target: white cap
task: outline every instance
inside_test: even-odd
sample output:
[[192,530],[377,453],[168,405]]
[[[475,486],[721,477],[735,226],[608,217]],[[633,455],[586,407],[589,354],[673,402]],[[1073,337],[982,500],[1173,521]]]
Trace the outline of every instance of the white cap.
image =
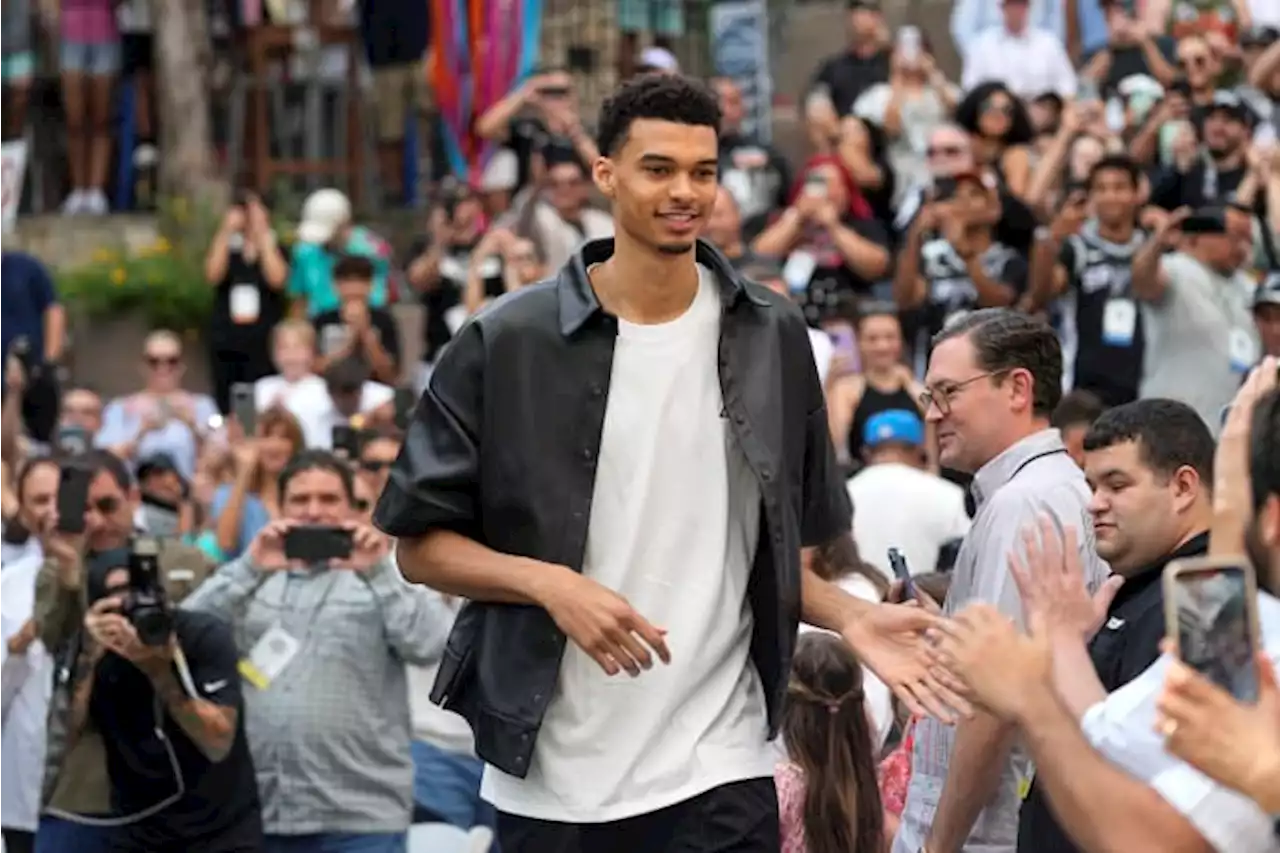
[[656,46],[651,46],[643,50],[638,57],[638,67],[649,68],[668,73],[679,73],[679,65],[675,56],[667,49]]
[[302,208],[301,221],[297,230],[297,236],[300,241],[308,243],[323,244],[330,241],[339,228],[351,221],[352,215],[351,205],[346,195],[337,189],[327,188],[316,191],[307,197]]
[[518,161],[516,155],[511,149],[504,147],[494,152],[482,173],[479,186],[481,192],[497,192],[515,190],[518,180]]

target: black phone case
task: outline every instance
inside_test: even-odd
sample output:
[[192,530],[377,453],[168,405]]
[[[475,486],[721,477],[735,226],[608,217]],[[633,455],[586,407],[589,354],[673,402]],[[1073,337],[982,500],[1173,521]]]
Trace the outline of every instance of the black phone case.
[[308,561],[319,561],[348,558],[353,550],[353,537],[351,532],[342,528],[323,526],[302,526],[290,529],[284,536],[284,548],[286,558]]
[[78,534],[85,532],[84,514],[87,508],[87,496],[90,480],[90,472],[75,468],[66,468],[61,472],[57,502],[58,521],[57,528],[61,533]]

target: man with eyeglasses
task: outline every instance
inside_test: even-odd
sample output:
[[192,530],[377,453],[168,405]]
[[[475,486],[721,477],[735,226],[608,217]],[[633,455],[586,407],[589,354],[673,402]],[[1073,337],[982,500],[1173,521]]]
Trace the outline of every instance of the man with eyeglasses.
[[[1020,597],[1007,567],[1009,552],[1021,548],[1020,530],[1046,515],[1058,526],[1092,531],[1088,507],[1091,495],[1084,476],[1069,455],[1058,431],[1049,427],[1049,417],[1061,398],[1062,352],[1051,327],[1020,312],[984,308],[958,319],[935,336],[920,406],[937,431],[941,465],[974,475],[968,497],[975,516],[957,558],[944,612],[949,616],[975,601],[986,601],[1020,624],[1023,618]],[[1031,768],[1023,750],[1014,744],[1013,729],[981,711],[952,727],[921,719],[915,730],[911,782],[894,853],[1014,852],[1019,810],[1030,784]],[[1081,538],[1080,557],[1089,583],[1097,587],[1110,573],[1089,535]]]
[[[69,677],[73,640],[79,632],[86,611],[85,568],[97,555],[127,548],[136,531],[140,494],[125,463],[107,450],[89,450],[62,463],[89,473],[82,534],[58,532],[56,511],[46,518],[43,533],[44,562],[36,578],[34,617],[38,638]],[[69,709],[55,703],[48,721],[48,744],[41,819],[36,841],[40,849],[94,853],[110,840],[110,829],[92,822],[111,813],[102,734],[88,725],[72,738]],[[213,569],[202,553],[173,539],[161,539],[158,560],[159,575],[170,601],[180,601],[204,581]],[[71,695],[76,685],[66,684]]]

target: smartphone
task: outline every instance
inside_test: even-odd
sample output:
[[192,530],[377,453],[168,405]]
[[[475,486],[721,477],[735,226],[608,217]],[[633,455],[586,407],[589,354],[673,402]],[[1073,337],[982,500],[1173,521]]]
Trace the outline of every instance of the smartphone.
[[331,431],[331,441],[332,449],[335,455],[346,460],[354,460],[359,454],[359,435],[356,429],[349,425],[334,425]]
[[922,42],[920,28],[910,25],[899,27],[897,42],[902,59],[909,63],[915,63],[919,61]]
[[898,548],[890,547],[887,552],[890,565],[895,576],[903,582],[905,594],[912,600],[918,599],[918,592],[905,558]]
[[1212,557],[1174,561],[1165,568],[1163,575],[1167,636],[1174,643],[1177,655],[1188,665],[1242,702],[1255,702],[1259,696],[1255,656],[1260,640],[1255,572],[1247,557],[1235,557]]
[[287,559],[314,562],[349,558],[353,549],[353,535],[351,531],[344,528],[322,525],[301,525],[288,529],[283,538],[284,552]]
[[55,440],[55,445],[60,453],[65,456],[75,456],[87,451],[91,445],[91,437],[89,431],[82,427],[74,425],[63,425],[58,428]]
[[398,387],[395,392],[394,405],[394,420],[396,427],[402,431],[406,431],[417,402],[417,395],[412,388]]
[[57,511],[58,517],[57,530],[62,533],[79,534],[85,532],[85,520],[84,516],[88,506],[88,490],[93,474],[88,469],[75,465],[64,465],[60,472],[59,486],[57,498]]
[[231,389],[231,402],[233,415],[239,423],[245,437],[250,437],[254,435],[256,430],[256,410],[254,388],[252,383],[234,383]]
[[828,193],[828,188],[825,176],[819,173],[812,173],[806,176],[803,189],[804,194],[819,198],[826,198]]

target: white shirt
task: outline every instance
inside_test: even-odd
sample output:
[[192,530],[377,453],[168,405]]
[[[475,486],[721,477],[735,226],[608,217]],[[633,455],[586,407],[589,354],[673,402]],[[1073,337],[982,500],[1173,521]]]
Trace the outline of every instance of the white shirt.
[[965,57],[961,88],[968,91],[985,82],[1001,81],[1020,98],[1032,98],[1051,91],[1068,98],[1075,95],[1077,88],[1077,75],[1061,41],[1053,33],[1030,27],[1016,36],[1001,26],[985,30],[975,37]]
[[35,831],[38,820],[45,756],[46,721],[53,677],[53,661],[39,640],[35,640],[22,655],[9,655],[8,642],[34,614],[35,583],[42,561],[38,553],[29,552],[22,560],[5,563],[0,574],[0,689],[3,717],[0,738],[0,824],[9,829]]
[[605,822],[653,812],[731,782],[772,776],[775,754],[766,747],[768,732],[765,698],[749,653],[753,620],[746,594],[759,531],[760,491],[725,417],[717,367],[720,307],[714,276],[700,266],[700,287],[691,307],[676,320],[652,326],[619,321],[588,528],[583,575],[621,594],[653,625],[666,629],[671,664],[658,662],[638,677],[605,675],[596,662],[571,642],[565,651],[556,688],[540,729],[527,777],[521,780],[487,765],[480,793],[503,812],[571,824]]
[[[1151,786],[1191,823],[1219,853],[1278,853],[1280,844],[1275,838],[1273,820],[1250,799],[1217,783],[1165,751],[1163,738],[1156,730],[1156,702],[1163,689],[1169,659],[1167,655],[1154,663],[1141,675],[1087,710],[1081,721],[1083,733],[1103,756],[1136,778]],[[1280,601],[1265,593],[1258,593],[1258,610],[1263,646],[1274,667],[1280,670]]]
[[834,356],[834,345],[827,333],[818,329],[808,328],[808,332],[811,348],[821,385],[825,390]]
[[[255,405],[260,412],[280,403],[297,419],[303,431],[306,447],[314,449],[332,449],[332,428],[336,425],[345,425],[349,420],[338,413],[334,407],[324,380],[318,376],[310,375],[292,383],[278,375],[263,378],[254,383]],[[358,411],[364,414],[380,407],[394,399],[395,390],[381,383],[367,382],[363,386]]]
[[[409,700],[414,740],[426,742],[446,752],[474,757],[474,737],[468,722],[458,714],[431,703],[429,696],[439,670],[439,661],[429,666],[406,665],[409,691]],[[455,597],[441,598],[441,605],[452,617],[456,617],[463,601]],[[440,596],[433,590],[428,590],[432,596]]]
[[1252,24],[1255,28],[1265,26],[1280,27],[1280,0],[1248,0],[1248,5],[1251,14]]
[[868,466],[848,481],[847,488],[853,507],[853,535],[862,559],[878,568],[889,581],[895,579],[887,558],[888,548],[896,546],[903,554],[913,575],[935,571],[939,551],[945,543],[967,535],[971,522],[965,511],[963,489],[957,485],[925,471],[900,463],[882,463]]

